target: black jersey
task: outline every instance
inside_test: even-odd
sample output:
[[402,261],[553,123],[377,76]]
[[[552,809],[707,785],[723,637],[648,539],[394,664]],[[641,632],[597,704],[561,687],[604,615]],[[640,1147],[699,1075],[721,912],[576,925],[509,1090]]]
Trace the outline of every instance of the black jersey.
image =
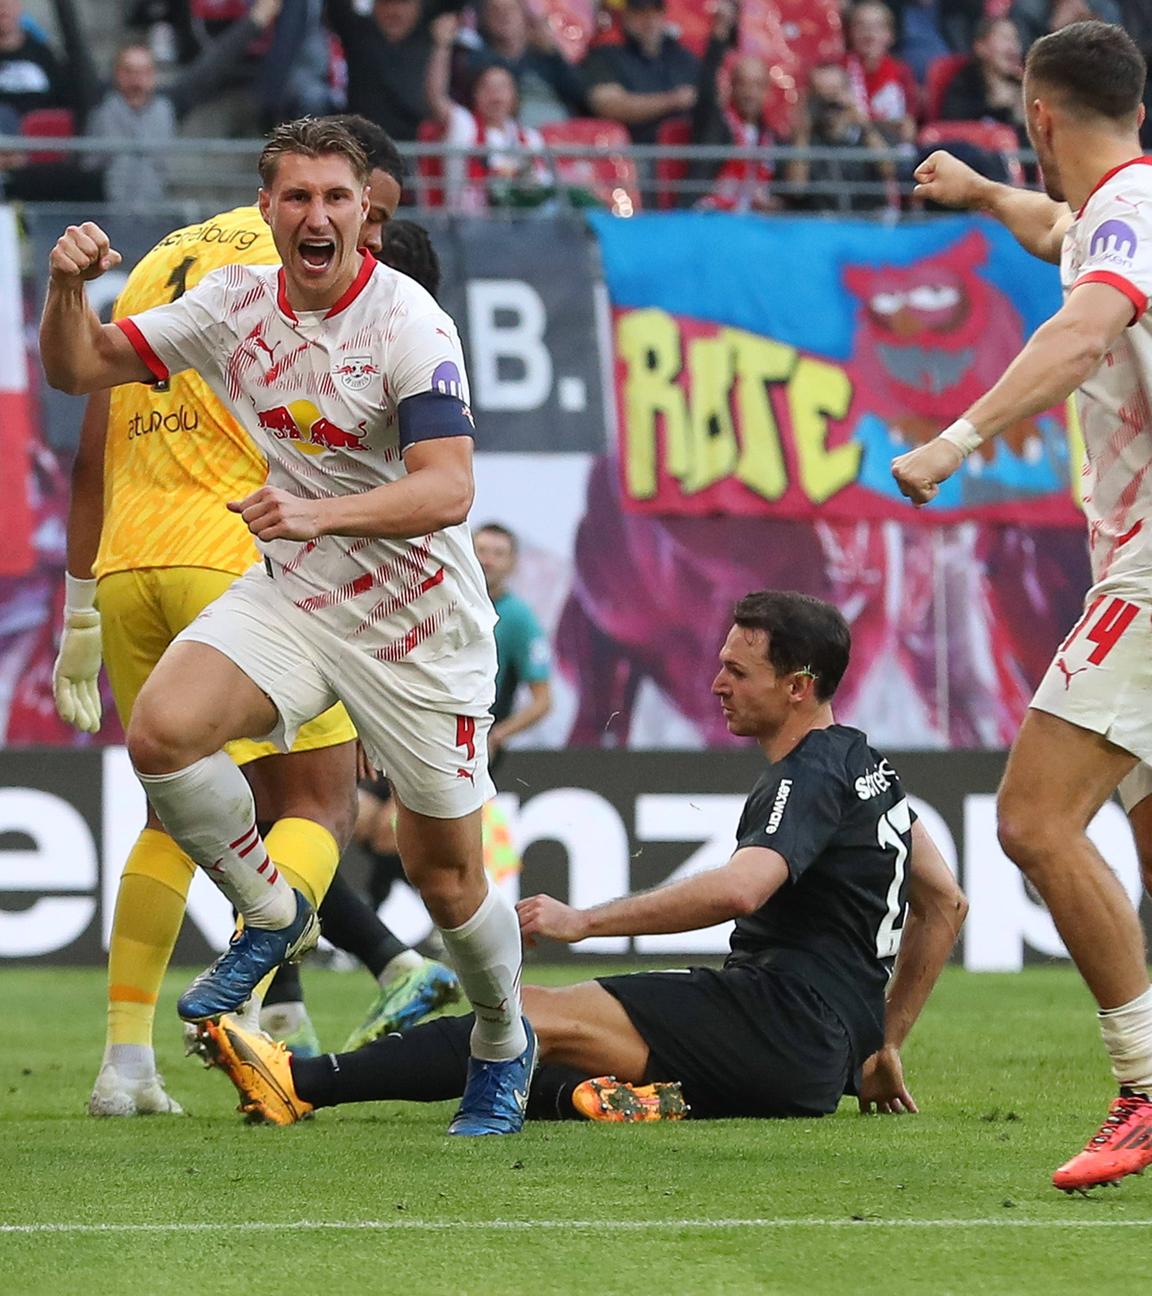
[[858,1063],[882,1044],[885,987],[895,959],[904,920],[912,812],[892,765],[869,746],[865,734],[843,725],[810,731],[786,757],[770,766],[757,783],[745,805],[737,831],[738,847],[765,847],[778,852],[788,864],[789,878],[759,910],[736,921],[728,965],[750,962],[768,964],[804,977],[841,1017],[851,1036]]

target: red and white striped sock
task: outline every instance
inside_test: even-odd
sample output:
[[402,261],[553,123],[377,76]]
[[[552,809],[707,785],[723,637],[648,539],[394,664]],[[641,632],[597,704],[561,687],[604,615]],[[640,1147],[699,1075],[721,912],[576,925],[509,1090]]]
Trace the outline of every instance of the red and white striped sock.
[[256,825],[254,801],[247,780],[223,750],[172,773],[159,775],[137,774],[152,805],[171,837],[207,874],[251,927],[278,930],[289,926],[296,916],[296,903],[292,889],[271,860]]

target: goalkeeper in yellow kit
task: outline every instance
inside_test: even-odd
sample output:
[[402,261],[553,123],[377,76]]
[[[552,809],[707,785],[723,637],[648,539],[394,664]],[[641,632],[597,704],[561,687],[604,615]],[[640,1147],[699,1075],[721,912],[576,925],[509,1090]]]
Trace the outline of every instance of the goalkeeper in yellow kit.
[[[99,671],[103,659],[121,721],[126,725],[137,695],[171,639],[259,558],[249,530],[224,504],[248,495],[265,481],[267,465],[252,441],[194,370],[174,377],[162,388],[130,384],[90,398],[74,469],[69,524],[65,622],[53,679],[57,707],[63,719],[90,733],[100,726]],[[381,982],[381,992],[354,1039],[409,1025],[460,993],[453,973],[405,947],[334,873],[357,816],[355,732],[342,706],[336,706],[303,728],[289,755],[267,744],[242,739],[227,749],[248,776],[266,832],[267,848],[276,865],[316,908],[326,936],[361,956]],[[106,1049],[88,1110],[99,1117],[181,1112],[156,1070],[151,1034],[158,991],[179,931],[195,864],[171,841],[149,808],[148,819],[124,866],[110,938]],[[180,297],[210,271],[235,262],[266,265],[278,259],[268,228],[253,205],[168,234],[134,269],[115,308],[117,318]],[[399,204],[404,166],[388,135],[362,118],[340,118],[364,147],[371,164],[369,212],[359,242],[378,253],[382,227]],[[318,1051],[297,986],[292,987],[261,1012],[261,1023],[305,1053]]]

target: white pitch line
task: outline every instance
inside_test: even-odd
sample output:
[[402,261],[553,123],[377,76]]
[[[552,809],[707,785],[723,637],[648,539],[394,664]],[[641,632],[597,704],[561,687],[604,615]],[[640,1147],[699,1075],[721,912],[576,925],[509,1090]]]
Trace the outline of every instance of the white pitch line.
[[0,1234],[139,1234],[231,1232],[336,1231],[421,1232],[570,1230],[608,1233],[687,1230],[911,1228],[935,1229],[1020,1228],[1047,1229],[1152,1228],[1151,1219],[1039,1219],[1002,1217],[957,1219],[840,1219],[792,1219],[786,1218],[619,1220],[504,1219],[484,1221],[424,1220],[416,1219],[329,1221],[325,1220],[139,1223],[82,1223],[78,1222],[0,1223]]

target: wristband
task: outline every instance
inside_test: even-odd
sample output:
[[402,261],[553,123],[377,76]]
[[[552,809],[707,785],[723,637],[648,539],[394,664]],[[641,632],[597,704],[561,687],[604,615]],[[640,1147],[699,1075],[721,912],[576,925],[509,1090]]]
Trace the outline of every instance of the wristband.
[[65,607],[66,612],[84,612],[94,610],[94,602],[98,581],[94,578],[85,579],[73,577],[70,573],[65,573],[66,590]]
[[984,444],[983,439],[977,431],[974,425],[966,419],[961,418],[957,420],[940,434],[940,438],[947,441],[960,451],[962,455],[966,458]]

